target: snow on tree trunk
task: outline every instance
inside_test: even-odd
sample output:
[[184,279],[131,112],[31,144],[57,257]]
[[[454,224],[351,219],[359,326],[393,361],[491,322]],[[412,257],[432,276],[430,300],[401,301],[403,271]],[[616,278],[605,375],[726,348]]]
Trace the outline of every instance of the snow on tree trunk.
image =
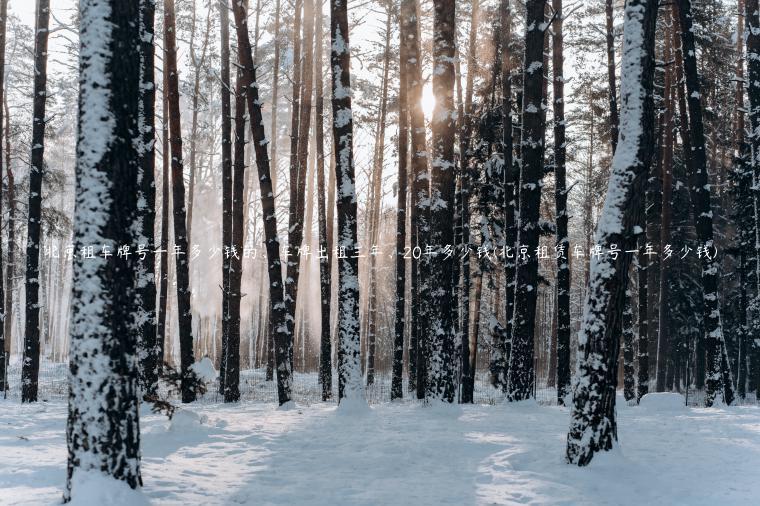
[[165,54],[168,76],[167,80],[170,130],[173,219],[175,248],[177,311],[178,309],[182,403],[195,402],[196,394],[192,387],[194,380],[191,367],[194,362],[192,317],[189,266],[189,253],[186,220],[183,153],[178,71],[177,65],[176,29],[174,0],[165,0],[164,9],[164,24]]
[[510,401],[518,401],[532,397],[534,377],[534,333],[538,284],[538,258],[535,253],[539,243],[539,215],[544,164],[545,105],[544,100],[544,45],[547,26],[545,19],[545,2],[540,0],[529,0],[526,4],[526,23],[523,92],[523,121],[521,145],[522,153],[522,167],[519,186],[518,244],[532,254],[525,260],[517,261],[514,318],[512,333],[507,396]]
[[454,108],[455,50],[455,4],[453,0],[434,0],[433,57],[433,91],[436,98],[436,103],[431,122],[432,136],[431,183],[430,198],[430,244],[434,249],[435,254],[431,256],[434,266],[436,281],[430,293],[430,333],[427,337],[430,341],[429,377],[425,399],[438,399],[448,402],[455,401],[456,388],[455,381],[456,373],[454,355],[456,334],[452,315],[457,308],[454,304],[453,253],[447,253],[446,249],[453,246],[454,201],[455,179],[454,141],[456,128],[456,112]]
[[353,149],[353,123],[351,101],[350,59],[347,0],[331,0],[331,44],[333,139],[337,188],[338,234],[338,347],[339,401],[364,402],[360,352],[359,304],[358,268],[357,211]]
[[156,90],[154,74],[154,36],[155,0],[139,0],[140,18],[140,92],[137,145],[139,160],[138,182],[139,186],[138,203],[138,217],[140,229],[137,234],[137,246],[142,245],[145,251],[138,266],[138,294],[140,302],[140,311],[138,324],[140,328],[139,351],[141,389],[145,396],[153,396],[157,395],[160,360],[160,352],[157,340],[156,290],[155,273],[155,244],[154,231],[156,214],[155,209],[155,98]]
[[595,235],[595,244],[605,252],[602,256],[591,258],[588,291],[578,339],[578,371],[574,384],[574,396],[566,454],[568,462],[581,466],[588,465],[596,452],[611,449],[617,437],[615,410],[619,341],[631,254],[609,252],[612,246],[625,250],[633,246],[641,217],[640,197],[654,150],[654,110],[653,103],[654,37],[658,3],[653,0],[629,0],[625,9],[622,65],[620,130],[618,144],[613,160],[607,194]]
[[634,344],[635,334],[633,324],[632,291],[630,287],[626,292],[624,304],[624,308],[622,326],[623,348],[624,380],[624,397],[626,401],[630,401],[636,398],[635,386],[634,349]]
[[564,404],[564,399],[570,388],[570,334],[571,330],[570,309],[570,275],[567,200],[566,171],[566,145],[564,103],[563,36],[562,0],[553,0],[555,15],[553,23],[553,62],[554,128],[554,161],[556,216],[557,278],[556,287],[557,319],[557,396],[559,404]]
[[138,406],[138,367],[137,352],[139,329],[137,287],[139,272],[137,255],[117,256],[118,246],[132,244],[139,233],[138,200],[140,169],[134,135],[138,127],[140,76],[140,32],[138,24],[138,3],[112,0],[81,0],[80,5],[80,71],[79,122],[76,171],[76,202],[74,226],[75,252],[96,244],[110,249],[112,256],[94,255],[91,259],[79,254],[75,257],[73,271],[69,407],[67,431],[68,465],[65,500],[72,499],[72,484],[77,473],[94,472],[106,474],[135,488],[141,484]]
[[159,374],[163,368],[165,342],[166,338],[169,285],[169,265],[168,250],[169,246],[170,182],[170,151],[168,117],[168,94],[166,62],[164,57],[163,87],[162,98],[162,187],[161,208],[160,273],[157,333],[158,361]]
[[42,212],[42,182],[45,169],[44,154],[46,115],[47,55],[49,24],[49,0],[38,0],[37,6],[35,30],[33,115],[29,183],[29,195],[27,213],[26,282],[25,292],[26,306],[22,374],[22,402],[37,402],[40,353],[40,302],[39,298],[40,276],[39,266]]
[[[0,177],[2,177],[3,155],[3,121],[4,85],[3,85],[5,69],[5,54],[7,7],[8,0],[0,0]],[[5,344],[6,340],[10,340],[11,336],[5,333],[5,324],[6,312],[10,305],[5,305],[5,307],[0,307],[0,393],[6,391],[8,387],[6,380],[7,375],[6,364],[9,358],[5,351]],[[2,265],[0,265],[0,304],[5,304],[6,298],[4,289],[11,291],[11,286],[3,287],[2,271],[3,273]],[[0,198],[0,229],[2,224],[2,198]],[[0,264],[2,264],[2,246],[0,243]]]
[[719,276],[719,263],[713,240],[713,216],[710,199],[711,192],[708,176],[699,78],[693,29],[693,20],[690,0],[679,0],[678,6],[681,36],[682,40],[684,69],[691,141],[690,172],[690,191],[694,208],[695,226],[699,242],[711,255],[702,255],[702,278],[703,300],[707,353],[707,369],[705,403],[708,407],[712,405],[717,395],[722,395],[725,404],[731,404],[734,399],[733,381],[727,361],[722,360],[725,350],[718,286]]
[[238,52],[243,80],[241,85],[246,91],[246,100],[253,137],[253,143],[259,180],[266,246],[267,261],[270,289],[271,319],[270,323],[274,334],[274,352],[276,365],[278,400],[280,405],[290,402],[292,394],[291,363],[288,353],[289,345],[292,341],[292,336],[288,333],[287,318],[280,257],[280,248],[277,232],[276,211],[267,147],[268,142],[264,130],[261,105],[259,100],[258,87],[247,26],[246,10],[243,2],[233,2],[233,8],[238,44]]

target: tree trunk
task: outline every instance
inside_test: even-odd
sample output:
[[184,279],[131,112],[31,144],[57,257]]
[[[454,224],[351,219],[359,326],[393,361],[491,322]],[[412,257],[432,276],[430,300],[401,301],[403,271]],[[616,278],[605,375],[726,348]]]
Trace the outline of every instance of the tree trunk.
[[[654,46],[657,3],[645,0],[630,0],[626,5],[622,65],[624,78],[622,84],[621,130],[601,219],[596,229],[596,244],[608,253],[612,245],[631,249],[642,220],[640,199],[654,151],[654,111],[653,96]],[[627,273],[633,256],[629,253],[609,254],[591,258],[590,281],[579,338],[578,361],[579,378],[575,386],[570,428],[568,435],[566,455],[568,462],[581,466],[588,465],[596,452],[610,450],[617,438],[615,407],[619,345],[625,296],[628,283]]]
[[338,248],[343,254],[338,256],[339,281],[338,286],[338,321],[339,401],[363,402],[364,396],[361,373],[359,311],[358,259],[354,257],[358,247],[357,232],[357,214],[353,149],[353,124],[351,103],[350,60],[348,18],[346,0],[331,0],[331,51],[333,130],[333,149],[336,159],[338,230]]
[[399,82],[398,101],[399,105],[398,132],[398,183],[396,225],[396,256],[395,273],[396,277],[395,296],[395,309],[391,400],[403,398],[403,362],[406,296],[406,267],[404,252],[406,244],[407,196],[407,189],[409,146],[409,123],[408,78],[404,66],[408,58],[407,53],[407,48],[404,42],[403,32],[400,31],[399,50]]
[[270,291],[271,318],[270,322],[274,335],[279,404],[283,405],[291,400],[291,368],[288,350],[291,340],[288,333],[280,256],[280,248],[277,232],[275,197],[273,192],[267,148],[267,141],[264,129],[256,79],[256,70],[253,63],[251,47],[247,27],[246,7],[240,2],[235,2],[233,8],[238,44],[238,52],[242,75],[241,89],[245,90],[247,106],[250,117],[250,124],[253,131],[253,143],[259,180],[266,246]]
[[633,324],[632,291],[630,288],[626,291],[622,325],[623,351],[624,397],[626,401],[630,401],[636,398],[635,388],[634,349],[634,342],[635,334]]
[[[694,208],[695,225],[699,242],[710,252],[714,252],[713,233],[713,223],[707,169],[699,77],[697,69],[696,53],[690,0],[679,0],[678,6],[682,43],[691,139],[690,191]],[[707,374],[705,402],[708,407],[712,405],[716,396],[722,393],[724,403],[730,405],[734,398],[733,381],[727,366],[721,358],[724,353],[725,345],[721,320],[721,314],[718,290],[719,266],[716,253],[710,259],[707,254],[702,256],[702,280],[705,330],[707,337]]]
[[143,245],[145,250],[141,253],[138,276],[140,311],[139,318],[141,322],[139,343],[140,379],[143,396],[154,397],[158,392],[159,360],[159,349],[157,341],[155,262],[155,146],[155,114],[154,39],[155,0],[140,0],[140,94],[138,124],[140,135],[138,142],[139,169],[138,178],[139,190],[138,198],[142,204],[138,207],[138,217],[142,231],[138,236],[138,246]]
[[[543,91],[544,85],[544,73],[545,1],[529,0],[526,4],[527,8],[523,92],[522,167],[520,181],[518,245],[527,247],[531,253],[537,250],[539,238],[539,213],[542,179],[544,171],[544,153],[545,115]],[[533,361],[535,320],[538,279],[538,260],[536,255],[532,255],[525,260],[517,263],[516,278],[514,321],[509,367],[508,399],[513,402],[533,397],[534,367]]]
[[331,276],[329,258],[332,254],[331,247],[327,237],[327,224],[325,202],[324,105],[324,88],[322,70],[323,48],[323,15],[320,7],[315,12],[315,43],[316,47],[314,64],[315,90],[315,134],[316,154],[318,222],[320,253],[319,257],[321,320],[319,381],[322,386],[322,400],[326,401],[332,398],[332,381],[330,325],[331,305]]
[[45,169],[44,154],[46,115],[47,54],[49,26],[49,0],[38,0],[37,7],[35,31],[33,116],[31,158],[30,162],[26,260],[26,309],[22,377],[22,402],[37,402],[40,353],[39,249],[41,238],[41,220],[42,182]]
[[553,23],[553,64],[554,126],[554,161],[555,183],[557,270],[556,292],[557,312],[557,393],[559,403],[564,405],[564,399],[570,390],[570,336],[571,332],[570,307],[570,275],[567,200],[566,171],[566,148],[564,102],[563,41],[562,29],[563,25],[562,10],[562,0],[553,0],[555,15]]
[[[7,9],[8,0],[0,0],[0,178],[2,174],[2,168],[4,160],[3,155],[3,127],[4,123],[3,118],[4,107],[2,107],[5,102],[4,91],[5,55]],[[11,291],[10,284],[3,286],[3,279],[0,280],[0,300],[4,307],[0,307],[0,392],[5,392],[8,387],[6,366],[10,356],[6,352],[6,340],[11,340],[11,335],[5,333],[5,320],[8,315],[9,304],[6,304],[6,296],[4,290]],[[3,275],[2,264],[2,246],[0,243],[0,279]],[[0,196],[0,228],[2,228],[2,199]],[[7,170],[10,175],[10,167],[6,167]],[[10,178],[8,190],[10,196]],[[5,265],[8,270],[10,266]],[[9,229],[9,239],[10,237],[10,227]]]
[[177,59],[175,13],[174,0],[165,0],[164,36],[165,40],[168,78],[168,96],[170,131],[173,217],[177,291],[176,289],[179,330],[182,403],[194,402],[196,394],[193,388],[194,374],[190,368],[194,362],[191,299],[189,272],[189,254],[186,222],[183,153],[182,146]]
[[433,65],[436,70],[433,74],[433,87],[436,103],[431,122],[432,142],[430,225],[430,243],[434,253],[427,262],[436,261],[436,289],[430,291],[430,326],[424,338],[430,342],[429,375],[425,396],[426,400],[437,399],[450,403],[454,401],[456,395],[454,356],[456,334],[453,327],[453,313],[456,309],[453,298],[454,286],[452,263],[454,259],[447,255],[445,248],[453,243],[455,172],[454,143],[456,130],[454,102],[455,56],[455,3],[451,0],[434,0]]
[[619,118],[617,99],[616,73],[614,37],[614,0],[605,0],[606,37],[607,62],[608,84],[608,96],[610,120],[610,138],[613,156],[616,150],[618,140]]
[[169,238],[170,194],[169,190],[170,184],[170,152],[168,106],[168,84],[166,68],[166,58],[164,58],[162,101],[163,122],[162,129],[162,179],[160,264],[160,286],[157,329],[158,363],[158,369],[160,375],[164,363],[167,334],[168,293],[169,277],[169,260],[168,256]]
[[[137,256],[113,256],[95,255],[92,259],[79,254],[75,257],[73,275],[69,405],[67,432],[68,454],[67,482],[64,501],[76,498],[76,473],[99,472],[135,488],[141,485],[140,459],[137,337],[134,332],[135,313],[139,310]],[[139,166],[137,149],[140,76],[140,50],[141,32],[138,22],[138,2],[88,0],[81,3],[79,117],[76,174],[76,205],[74,231],[75,252],[91,245],[108,245],[113,251],[121,244],[134,244],[138,218]],[[47,25],[39,22],[38,29]]]

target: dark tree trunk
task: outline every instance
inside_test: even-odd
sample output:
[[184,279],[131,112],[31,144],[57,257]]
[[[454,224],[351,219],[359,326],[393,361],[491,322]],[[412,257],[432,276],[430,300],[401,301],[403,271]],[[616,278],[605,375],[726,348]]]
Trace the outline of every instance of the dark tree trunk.
[[170,185],[170,153],[168,107],[168,93],[166,65],[164,57],[164,65],[162,99],[163,122],[162,127],[162,182],[161,217],[160,270],[160,284],[157,331],[158,359],[159,374],[161,373],[164,360],[165,343],[167,338],[166,331],[166,326],[168,306],[168,289],[169,281],[168,264],[170,197],[169,189]]
[[407,193],[409,146],[409,125],[408,78],[404,68],[407,58],[407,48],[404,43],[403,32],[400,32],[399,49],[399,87],[398,96],[399,108],[398,131],[398,179],[396,237],[396,262],[395,267],[396,281],[395,316],[391,396],[391,400],[403,398],[403,362],[405,319],[406,291],[406,265],[404,257],[404,249],[406,245]]
[[616,70],[615,58],[614,21],[614,0],[605,0],[606,40],[607,62],[608,86],[608,96],[610,120],[610,138],[613,156],[616,150],[618,140],[619,116],[617,101]]
[[49,26],[49,0],[38,0],[35,28],[33,117],[29,183],[26,261],[26,305],[25,328],[22,373],[22,402],[37,402],[40,353],[39,251],[41,236],[41,222],[42,182],[45,169],[44,154],[46,115],[47,54]]
[[244,86],[242,74],[238,68],[238,73],[235,92],[235,98],[234,159],[231,207],[231,241],[229,252],[229,282],[229,322],[228,341],[223,359],[225,372],[224,381],[224,402],[237,402],[240,397],[239,385],[240,375],[240,341],[242,262],[242,257],[244,238],[245,169],[245,149],[246,137],[245,128],[246,124],[245,107],[246,90]]
[[331,275],[329,258],[332,254],[327,235],[327,225],[325,195],[324,113],[324,87],[322,71],[323,47],[323,16],[321,8],[316,8],[315,13],[315,43],[316,47],[314,68],[315,86],[315,140],[317,153],[317,191],[319,239],[320,248],[324,248],[324,255],[320,254],[319,261],[320,268],[321,322],[320,353],[320,370],[319,379],[322,386],[322,400],[326,401],[332,398],[331,336],[330,320],[331,312]]
[[[125,482],[131,489],[140,486],[140,438],[138,410],[138,337],[135,333],[135,314],[139,311],[137,254],[127,257],[114,255],[107,258],[97,255],[93,258],[76,255],[73,273],[69,406],[67,430],[68,459],[65,501],[70,501],[75,473],[97,472]],[[74,233],[75,250],[95,244],[109,245],[113,249],[122,244],[134,244],[138,218],[139,166],[137,149],[140,76],[140,38],[138,3],[110,0],[104,15],[103,3],[84,1],[80,6],[80,52],[79,125],[76,172],[76,203]]]
[[264,129],[256,79],[256,71],[253,62],[250,40],[247,29],[246,9],[242,2],[235,2],[233,8],[238,44],[238,52],[242,75],[242,89],[245,89],[247,106],[250,118],[260,189],[266,246],[268,275],[269,274],[271,315],[270,323],[274,335],[279,405],[283,405],[291,400],[291,369],[288,351],[290,340],[287,329],[285,304],[280,255],[280,248],[277,232],[275,197],[273,191],[267,147],[267,141]]
[[[8,231],[7,244],[7,260],[5,270],[5,294],[4,329],[5,343],[4,348],[0,349],[0,360],[5,356],[7,361],[10,356],[10,347],[12,336],[14,279],[16,268],[15,260],[16,256],[16,244],[15,237],[16,217],[15,181],[10,156],[11,149],[10,142],[10,116],[6,94],[2,104],[5,114],[5,162],[7,178],[8,221],[7,226]],[[6,369],[4,378],[6,390],[8,387]]]
[[[2,174],[4,141],[2,132],[4,124],[3,117],[5,99],[4,94],[5,50],[6,34],[7,6],[8,0],[0,0],[0,178]],[[9,305],[5,304],[6,298],[4,290],[11,291],[10,285],[4,288],[3,279],[0,279],[0,300],[4,307],[0,307],[0,393],[6,391],[8,387],[6,366],[9,358],[5,350],[6,348],[5,341],[11,339],[10,334],[5,334],[5,327],[4,323],[8,313]],[[2,245],[0,240],[0,278],[2,278],[3,271],[2,266]],[[0,230],[2,227],[2,199],[0,196]],[[7,263],[5,268],[10,269]],[[6,169],[10,172],[10,166]],[[10,185],[8,188],[10,196]]]
[[564,101],[564,92],[562,14],[562,0],[553,0],[553,7],[555,14],[553,25],[553,84],[554,106],[554,161],[555,183],[557,264],[556,299],[557,307],[557,394],[559,403],[564,405],[564,399],[570,389],[570,278],[569,250],[566,173],[566,147]]
[[[707,164],[699,79],[690,0],[679,0],[678,6],[682,43],[691,139],[690,191],[694,208],[695,225],[699,242],[713,253],[713,223],[707,169]],[[705,402],[708,407],[712,405],[716,396],[722,393],[724,403],[730,405],[734,399],[733,381],[727,363],[722,358],[725,348],[718,291],[719,263],[716,254],[710,256],[702,255],[702,282],[704,315],[707,349],[707,370]]]
[[[230,268],[231,256],[228,249],[232,244],[232,187],[233,183],[232,164],[232,153],[231,94],[229,31],[229,5],[227,0],[221,0],[219,3],[221,28],[220,32],[221,42],[221,66],[220,70],[221,90],[221,147],[222,169],[222,241],[224,253],[222,259],[222,340],[221,357],[219,372],[219,393],[225,395],[227,352],[230,336]],[[238,112],[236,109],[236,122]]]
[[[527,7],[523,87],[522,164],[519,192],[519,224],[517,244],[526,246],[530,252],[535,252],[539,239],[539,211],[541,196],[541,186],[544,170],[544,160],[545,108],[543,92],[544,84],[544,40],[546,32],[545,21],[545,2],[540,0],[528,0]],[[516,277],[514,321],[509,366],[509,381],[507,394],[510,401],[524,400],[533,396],[534,368],[533,360],[534,350],[534,334],[538,280],[538,259],[536,255],[532,255],[525,260],[517,263]]]
[[155,203],[155,98],[156,92],[154,70],[154,36],[155,0],[140,0],[140,108],[138,122],[140,137],[138,142],[139,170],[139,198],[142,203],[138,208],[138,217],[141,229],[138,242],[145,247],[144,258],[140,257],[138,281],[141,319],[139,346],[140,372],[140,380],[143,396],[154,397],[158,392],[159,362],[160,355],[157,340],[156,291],[155,272],[155,241],[154,232],[156,212]]
[[193,402],[196,398],[196,393],[193,388],[194,374],[190,368],[194,361],[191,298],[189,274],[189,255],[186,219],[184,177],[184,168],[182,154],[182,139],[177,62],[176,32],[174,0],[165,0],[164,9],[164,36],[166,51],[166,56],[170,133],[172,196],[176,273],[181,375],[181,394],[183,403]]
[[[628,282],[628,271],[632,257],[629,252],[592,257],[584,315],[579,334],[578,365],[579,378],[575,386],[570,428],[567,441],[567,461],[580,466],[588,465],[596,452],[610,450],[617,438],[615,407],[618,362],[624,303]],[[621,92],[622,99],[620,145],[613,160],[608,192],[596,232],[596,244],[608,252],[613,244],[624,250],[631,249],[642,220],[643,207],[640,201],[648,170],[654,154],[654,109],[653,98],[654,46],[657,4],[646,0],[630,0],[626,5],[622,64],[625,71]]]
[[434,0],[433,63],[436,70],[433,74],[433,89],[436,99],[436,103],[431,122],[432,137],[431,196],[430,213],[430,239],[429,244],[433,246],[435,254],[429,258],[435,259],[436,287],[430,293],[430,328],[426,337],[430,342],[430,356],[429,377],[425,399],[439,399],[449,403],[454,402],[456,391],[456,375],[454,355],[456,334],[453,325],[453,313],[456,309],[454,302],[453,257],[446,257],[445,246],[453,244],[455,172],[454,143],[456,131],[454,100],[455,60],[455,4],[453,0]]
[[363,402],[364,394],[362,382],[360,348],[358,262],[355,253],[358,247],[357,232],[357,213],[353,148],[353,124],[351,102],[350,57],[347,0],[331,0],[331,58],[332,80],[333,142],[336,163],[338,230],[338,248],[346,254],[338,256],[338,322],[339,402],[348,401]]
[[625,302],[625,306],[623,314],[622,328],[623,344],[623,353],[624,391],[624,397],[626,401],[630,401],[636,398],[635,388],[634,349],[634,340],[635,336],[633,324],[632,291],[630,288],[626,291]]
[[311,85],[307,88],[302,76],[302,64],[305,75],[307,60],[301,55],[302,43],[307,52],[312,50],[311,33],[309,31],[309,41],[306,40],[306,31],[310,25],[309,19],[304,25],[303,38],[301,33],[302,25],[301,14],[304,0],[295,0],[293,28],[293,78],[292,82],[293,90],[291,105],[292,110],[290,142],[289,193],[288,252],[286,260],[286,275],[285,280],[288,335],[290,340],[288,352],[293,369],[293,352],[296,319],[297,297],[300,269],[300,257],[298,253],[303,237],[303,220],[307,171],[305,159],[301,159],[300,143],[308,144],[308,120],[306,130],[302,130],[301,122],[306,118],[310,118],[310,108],[300,102],[307,99],[311,101]]
[[[402,0],[400,8],[400,34],[405,46],[406,60],[402,69],[408,81],[408,102],[410,109],[411,153],[411,200],[410,204],[411,248],[422,248],[427,237],[427,218],[424,205],[428,194],[426,137],[423,112],[421,104],[422,92],[422,80],[420,64],[420,49],[417,5],[415,0]],[[422,338],[427,318],[427,304],[421,304],[427,293],[427,286],[422,262],[413,258],[410,284],[412,316],[409,345],[410,381],[410,390],[415,390],[419,399],[424,397],[427,374],[426,359]]]

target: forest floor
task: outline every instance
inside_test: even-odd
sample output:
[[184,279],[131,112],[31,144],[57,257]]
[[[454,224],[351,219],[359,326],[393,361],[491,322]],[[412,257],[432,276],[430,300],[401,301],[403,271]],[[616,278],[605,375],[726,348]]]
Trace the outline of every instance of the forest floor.
[[[635,407],[619,406],[619,445],[615,451],[596,456],[588,469],[567,465],[563,459],[569,416],[567,408],[539,406],[534,403],[433,407],[410,403],[380,404],[364,411],[345,411],[332,404],[314,404],[283,411],[268,403],[246,402],[237,405],[207,404],[180,410],[170,422],[164,416],[148,414],[141,418],[143,494],[103,495],[92,500],[108,506],[148,501],[152,504],[280,504],[371,505],[394,504],[614,504],[711,505],[758,504],[760,493],[760,406],[703,409],[682,407],[661,399]],[[66,403],[57,401],[28,405],[0,400],[0,505],[54,504],[60,502],[65,476],[66,452],[65,433]]]

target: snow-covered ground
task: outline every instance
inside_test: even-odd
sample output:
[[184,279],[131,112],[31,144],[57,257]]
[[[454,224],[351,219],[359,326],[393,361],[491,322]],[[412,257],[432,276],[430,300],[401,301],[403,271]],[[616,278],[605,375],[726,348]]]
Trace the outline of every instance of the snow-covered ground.
[[[331,405],[314,404],[283,411],[268,403],[245,402],[239,405],[205,404],[180,411],[171,423],[159,415],[147,414],[142,417],[142,434],[144,495],[152,504],[290,504],[361,505],[404,504],[601,504],[724,505],[760,503],[760,407],[751,406],[707,409],[682,407],[662,398],[643,406],[619,408],[619,450],[597,456],[587,469],[564,464],[563,455],[568,419],[567,409],[525,403],[515,404],[431,407],[408,403],[375,405],[365,413],[343,413]],[[0,401],[0,505],[52,504],[60,501],[65,473],[65,403],[60,401],[21,406],[17,401]]]

